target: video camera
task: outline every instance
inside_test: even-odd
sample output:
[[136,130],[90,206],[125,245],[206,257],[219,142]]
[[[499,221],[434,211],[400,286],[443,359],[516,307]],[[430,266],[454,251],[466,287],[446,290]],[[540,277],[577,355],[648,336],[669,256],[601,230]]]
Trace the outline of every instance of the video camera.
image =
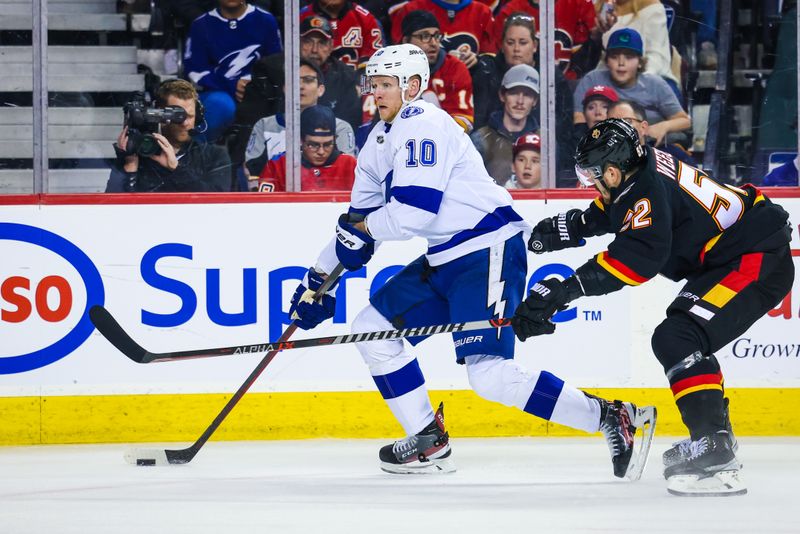
[[147,156],[157,155],[161,153],[161,148],[152,133],[161,133],[161,124],[182,123],[186,120],[187,116],[185,109],[179,106],[166,106],[162,108],[150,107],[150,102],[142,92],[135,92],[132,100],[124,104],[123,108],[124,116],[124,125],[128,127],[128,140],[124,149],[126,153]]

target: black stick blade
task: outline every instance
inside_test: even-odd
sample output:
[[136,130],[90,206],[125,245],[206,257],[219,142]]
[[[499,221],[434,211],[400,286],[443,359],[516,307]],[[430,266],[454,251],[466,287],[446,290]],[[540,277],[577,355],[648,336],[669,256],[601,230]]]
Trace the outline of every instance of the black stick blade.
[[136,363],[145,363],[148,352],[131,338],[108,311],[103,307],[99,305],[95,305],[89,311],[89,315],[92,322],[99,332],[113,345],[121,352]]

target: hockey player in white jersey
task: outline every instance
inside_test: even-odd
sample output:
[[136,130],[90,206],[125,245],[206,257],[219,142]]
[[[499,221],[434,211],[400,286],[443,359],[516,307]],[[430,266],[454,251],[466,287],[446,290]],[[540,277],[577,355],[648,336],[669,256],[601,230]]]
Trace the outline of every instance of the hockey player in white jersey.
[[[310,297],[340,261],[348,270],[360,270],[370,259],[378,242],[422,237],[428,240],[428,249],[378,290],[352,323],[353,333],[509,317],[520,303],[526,283],[527,263],[524,235],[531,227],[515,212],[509,193],[491,179],[467,134],[445,111],[418,98],[430,80],[426,54],[415,45],[403,44],[379,49],[366,66],[366,89],[373,94],[381,119],[372,131],[358,158],[350,209],[338,219],[336,234],[293,295],[290,314],[300,328],[308,329],[333,316],[335,299],[330,291],[317,303]],[[614,475],[635,480],[641,477],[655,424],[655,409],[589,396],[546,371],[528,371],[513,361],[515,338],[510,327],[453,334],[457,362],[465,365],[471,387],[482,397],[564,425],[590,432],[603,431],[611,451]],[[431,406],[423,373],[414,354],[403,340],[381,340],[356,344],[380,392],[408,436],[380,449],[381,469],[394,473],[450,472],[455,470],[441,404],[435,413]],[[425,338],[410,338],[410,345],[416,345]]]

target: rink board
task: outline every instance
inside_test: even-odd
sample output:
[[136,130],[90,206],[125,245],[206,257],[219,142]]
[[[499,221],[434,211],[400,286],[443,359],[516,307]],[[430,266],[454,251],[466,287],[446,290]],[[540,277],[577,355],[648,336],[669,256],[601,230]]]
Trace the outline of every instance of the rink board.
[[[0,403],[3,444],[194,440],[260,360],[258,355],[144,365],[131,363],[94,330],[86,317],[87,303],[103,303],[139,343],[156,352],[276,340],[287,323],[288,301],[299,279],[331,236],[336,216],[347,208],[347,195],[233,195],[117,195],[0,197]],[[561,315],[556,334],[517,345],[517,358],[530,369],[545,369],[580,387],[660,407],[660,434],[680,433],[681,426],[661,369],[651,353],[649,336],[681,286],[660,278],[632,290],[628,289],[600,298],[583,298]],[[345,346],[295,350],[280,354],[218,432],[219,439],[281,439],[315,437],[372,437],[398,435],[399,429],[382,402],[355,348]],[[734,424],[742,435],[800,435],[800,417],[789,408],[800,405],[800,327],[797,283],[782,305],[718,353],[732,400]],[[573,435],[571,431],[483,401],[470,391],[463,367],[456,365],[449,337],[438,335],[416,349],[434,401],[445,400],[452,431],[464,436]],[[404,264],[425,251],[422,240],[383,244],[366,270],[352,274],[339,291],[337,317],[312,332],[297,332],[295,339],[344,333],[371,293]],[[610,238],[601,237],[578,249],[528,258],[531,281],[550,275],[567,276],[593,254],[604,250]],[[589,202],[585,194],[560,191],[517,198],[516,209],[530,222]],[[800,194],[785,190],[771,193],[800,222]],[[792,249],[800,249],[796,231]]]

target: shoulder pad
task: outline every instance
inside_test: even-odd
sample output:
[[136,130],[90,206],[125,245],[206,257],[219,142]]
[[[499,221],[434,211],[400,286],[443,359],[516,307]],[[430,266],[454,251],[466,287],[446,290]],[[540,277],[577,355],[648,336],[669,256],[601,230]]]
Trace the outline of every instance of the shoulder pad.
[[405,107],[401,113],[401,118],[406,119],[424,113],[424,109],[418,106],[408,105],[410,106]]

